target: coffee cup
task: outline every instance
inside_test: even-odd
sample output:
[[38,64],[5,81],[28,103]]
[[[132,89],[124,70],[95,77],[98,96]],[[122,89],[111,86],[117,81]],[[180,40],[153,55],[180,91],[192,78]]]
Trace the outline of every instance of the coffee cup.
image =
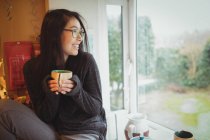
[[183,131],[176,131],[174,135],[174,140],[194,140],[193,135],[191,132],[186,131],[182,130]]
[[72,78],[72,71],[66,70],[54,70],[51,72],[51,76],[55,81],[56,79],[58,83],[60,86],[60,84],[63,80],[67,80],[71,78]]

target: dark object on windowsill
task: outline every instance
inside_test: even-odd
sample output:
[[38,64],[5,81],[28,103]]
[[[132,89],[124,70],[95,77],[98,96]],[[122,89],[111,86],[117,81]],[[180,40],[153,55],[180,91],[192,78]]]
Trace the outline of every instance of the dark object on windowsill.
[[174,139],[175,140],[194,140],[193,135],[191,132],[186,131],[182,130],[183,131],[179,131],[175,132]]

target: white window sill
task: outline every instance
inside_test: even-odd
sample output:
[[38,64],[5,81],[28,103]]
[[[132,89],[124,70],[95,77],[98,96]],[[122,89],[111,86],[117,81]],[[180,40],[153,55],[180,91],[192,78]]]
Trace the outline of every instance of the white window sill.
[[147,119],[147,123],[149,127],[149,135],[152,140],[173,140],[174,138],[174,130],[172,130],[163,126],[160,125],[151,121],[148,121]]
[[[107,117],[108,129],[107,140],[126,140],[125,137],[124,130],[126,125],[128,121],[128,114],[126,110],[123,110],[119,111],[107,112]],[[170,129],[153,122],[148,120],[146,120],[149,128],[149,137],[153,140],[174,140],[174,130],[172,130]]]

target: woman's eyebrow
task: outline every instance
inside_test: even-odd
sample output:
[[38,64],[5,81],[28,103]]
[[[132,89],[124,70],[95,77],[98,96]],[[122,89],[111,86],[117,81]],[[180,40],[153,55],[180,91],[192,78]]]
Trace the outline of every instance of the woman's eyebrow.
[[70,26],[72,27],[68,27],[71,28],[80,29],[76,26]]

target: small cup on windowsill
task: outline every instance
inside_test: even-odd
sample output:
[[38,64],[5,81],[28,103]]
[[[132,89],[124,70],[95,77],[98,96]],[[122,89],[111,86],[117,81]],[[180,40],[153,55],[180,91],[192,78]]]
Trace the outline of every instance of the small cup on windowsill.
[[174,140],[195,140],[192,133],[187,131],[181,130],[183,131],[176,131],[174,135]]

